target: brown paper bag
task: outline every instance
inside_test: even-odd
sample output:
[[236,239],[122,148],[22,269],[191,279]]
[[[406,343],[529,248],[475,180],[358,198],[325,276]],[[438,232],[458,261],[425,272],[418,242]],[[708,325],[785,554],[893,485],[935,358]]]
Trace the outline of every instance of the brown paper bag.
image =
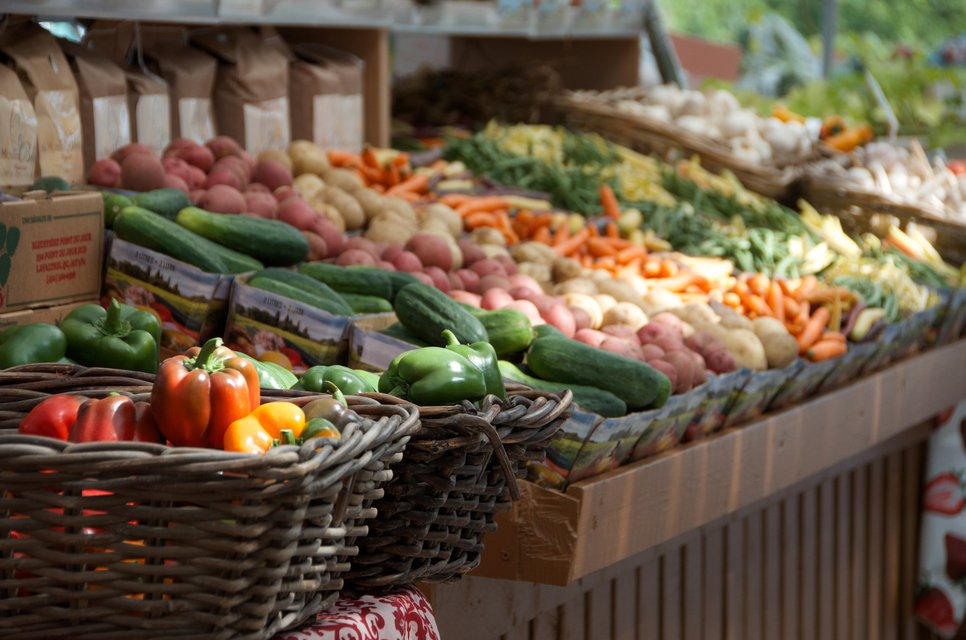
[[253,154],[269,149],[286,149],[290,140],[288,93],[288,61],[283,51],[247,28],[234,28],[192,36],[192,42],[215,56],[220,63],[213,97],[215,105],[216,125],[220,134],[229,136],[243,143],[246,149]]
[[32,101],[37,120],[38,156],[39,173],[43,176],[59,176],[71,183],[80,183],[84,180],[83,146],[79,106],[78,89],[67,61],[53,36],[36,24],[27,23],[18,26],[13,32],[5,34],[2,49],[12,62],[28,98]]
[[133,124],[133,132],[135,141],[150,147],[160,156],[164,148],[171,140],[171,123],[169,94],[167,84],[164,79],[146,69],[132,66],[125,69],[128,88],[128,102]]
[[123,69],[104,56],[75,43],[65,41],[60,43],[75,75],[79,90],[81,119],[85,134],[83,144],[85,164],[89,169],[96,160],[107,157],[116,150],[131,142],[131,119],[129,113],[126,78]]
[[17,186],[30,185],[34,181],[37,163],[37,119],[32,105],[17,76],[16,72],[4,65],[0,65],[0,123],[4,123],[0,128],[0,186]]
[[334,148],[336,141],[334,136],[338,123],[332,122],[341,106],[341,79],[337,73],[326,65],[299,59],[290,64],[290,87],[289,91],[292,132],[293,139],[311,140],[325,148]]
[[144,54],[146,62],[167,82],[170,95],[171,129],[172,137],[189,139],[202,143],[216,136],[212,101],[212,97],[217,71],[217,60],[197,49],[179,46],[170,42],[158,42],[146,47]]
[[325,68],[328,77],[338,78],[337,90],[335,84],[324,87],[327,91],[321,91],[314,96],[312,117],[314,137],[309,138],[326,148],[359,151],[364,143],[364,104],[363,97],[364,75],[364,64],[361,59],[348,53],[322,45],[312,44],[303,44],[295,47],[294,51],[301,60]]

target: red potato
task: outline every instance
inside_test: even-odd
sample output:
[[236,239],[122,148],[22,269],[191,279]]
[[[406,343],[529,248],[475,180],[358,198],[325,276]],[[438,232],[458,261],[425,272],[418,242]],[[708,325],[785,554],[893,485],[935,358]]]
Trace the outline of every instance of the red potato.
[[623,339],[612,336],[608,336],[599,346],[600,349],[606,351],[637,360],[641,358],[641,350],[640,346]]
[[340,255],[346,243],[346,237],[337,227],[323,216],[317,216],[310,230],[319,235],[325,240],[328,250],[330,256]]
[[650,318],[649,324],[654,323],[664,326],[671,330],[677,335],[683,339],[683,334],[684,322],[677,316],[668,312],[662,312]]
[[489,310],[501,309],[515,302],[513,298],[504,288],[494,287],[483,292],[481,299],[481,308]]
[[204,188],[207,182],[207,174],[200,169],[186,163],[190,175],[189,176],[188,184],[193,188]]
[[420,271],[416,272],[413,272],[412,275],[423,283],[429,286],[434,286],[432,279],[426,274]]
[[390,262],[380,260],[376,262],[375,266],[380,269],[390,271],[396,271],[395,266]]
[[562,303],[561,298],[542,293],[538,294],[530,294],[527,298],[535,304],[542,314],[543,313]]
[[404,252],[403,244],[394,243],[392,244],[388,244],[385,249],[382,250],[380,254],[381,259],[391,262],[399,255]]
[[154,150],[149,146],[139,143],[133,143],[123,146],[113,152],[110,157],[117,162],[122,165],[127,158],[133,155],[140,154],[147,155],[153,157],[154,155]]
[[601,328],[602,332],[628,341],[634,344],[641,345],[640,341],[634,329],[627,325],[609,325]]
[[546,310],[541,310],[541,317],[549,324],[555,327],[568,338],[573,338],[576,332],[576,323],[572,313],[563,303],[558,303]]
[[252,181],[264,184],[273,191],[278,188],[284,186],[291,186],[293,182],[293,177],[291,171],[279,161],[270,158],[266,158],[256,162],[252,175]]
[[670,364],[675,368],[677,375],[676,385],[672,388],[674,393],[681,393],[687,391],[693,386],[694,374],[694,365],[692,359],[683,351],[674,351],[666,353],[664,360]]
[[480,275],[470,269],[461,269],[455,272],[460,278],[463,283],[465,289],[471,292],[478,292],[479,288]]
[[469,268],[482,277],[489,275],[498,275],[506,278],[508,275],[504,266],[494,259],[485,259],[474,262]]
[[577,330],[588,329],[592,329],[592,319],[585,309],[579,307],[569,306],[570,311],[574,315],[575,323]]
[[196,146],[184,147],[177,152],[176,157],[183,159],[188,163],[206,172],[211,170],[215,162],[215,158],[212,152],[209,148],[198,145]]
[[453,289],[448,292],[448,294],[453,300],[479,308],[481,307],[482,299],[480,295],[463,290],[457,289]]
[[245,192],[248,193],[263,193],[267,194],[274,196],[271,191],[265,185],[258,183],[251,183],[246,187]]
[[654,344],[662,348],[666,353],[676,351],[684,351],[686,348],[684,344],[680,339],[673,335],[666,335],[658,338],[650,343]]
[[588,345],[596,348],[600,346],[609,336],[600,331],[588,328],[584,328],[575,332],[574,339]]
[[710,353],[725,350],[724,344],[714,335],[704,330],[699,330],[687,338],[685,341],[686,346],[691,350],[700,354],[707,360]]
[[434,266],[426,266],[423,271],[426,274],[430,276],[436,288],[444,292],[450,291],[450,281],[447,273],[438,267]]
[[450,284],[450,289],[461,290],[465,287],[464,286],[462,280],[455,272],[451,272],[447,274]]
[[[247,211],[259,214],[259,216],[267,218],[275,218],[279,207],[278,203],[270,193],[263,192],[248,191],[242,195],[245,199]],[[305,230],[312,227],[296,227]]]
[[293,197],[303,198],[292,186],[282,186],[272,191],[273,194],[280,203]]
[[220,159],[227,156],[238,156],[241,152],[240,146],[231,138],[227,136],[218,136],[204,143],[213,153],[216,159]]
[[701,354],[706,362],[708,369],[716,373],[721,374],[730,372],[736,370],[737,366],[733,357],[725,348]]
[[241,159],[248,172],[249,176],[251,175],[256,165],[256,161],[255,157],[246,150],[242,150],[237,156]]
[[677,384],[677,372],[673,365],[663,360],[652,360],[647,363],[653,368],[667,376],[670,381],[672,390]]
[[516,275],[518,272],[517,266],[514,260],[508,255],[499,255],[494,259],[503,266],[508,276]]
[[424,233],[417,233],[410,238],[406,245],[406,249],[416,254],[425,266],[436,266],[447,272],[453,268],[453,253],[445,239],[436,235]]
[[[515,299],[530,299],[531,296],[535,295],[533,291],[529,287],[521,286],[511,286],[509,291],[510,295]],[[511,285],[512,285],[512,280],[510,280]]]
[[308,261],[313,261],[322,260],[326,258],[328,254],[327,246],[324,239],[316,233],[308,231],[302,231],[302,234],[308,242],[309,246],[309,253],[307,257]]
[[216,186],[228,186],[240,192],[246,185],[237,172],[228,167],[221,167],[213,170],[207,177],[205,184],[206,188],[210,189]]
[[235,214],[245,212],[247,204],[245,198],[238,190],[226,185],[215,185],[207,190],[201,204],[203,208],[209,211],[228,214]]
[[490,289],[495,288],[499,288],[505,291],[509,288],[509,281],[504,277],[497,275],[488,275],[480,278],[478,286],[480,292],[484,293]]
[[665,352],[658,346],[654,344],[649,344],[641,346],[642,355],[643,359],[648,362],[652,360],[660,359],[664,359]]
[[513,288],[525,288],[537,294],[541,294],[545,292],[537,281],[531,275],[520,273],[516,273],[509,276],[509,280]]
[[381,257],[379,251],[374,242],[360,236],[349,238],[346,244],[344,250],[355,249],[365,251],[377,259]]
[[172,156],[162,159],[162,165],[165,171],[169,175],[174,175],[179,177],[188,184],[193,184],[193,174],[189,164],[182,159]]
[[461,238],[456,241],[463,255],[463,266],[467,268],[478,261],[486,259],[486,255],[480,246],[468,238]]
[[182,191],[187,194],[189,191],[189,187],[185,181],[176,175],[166,174],[164,178],[163,187],[166,188],[174,188]]
[[341,266],[354,266],[358,265],[369,266],[374,266],[376,262],[373,256],[367,252],[356,249],[351,249],[342,252],[335,263]]
[[189,198],[194,206],[199,206],[206,193],[205,189],[192,189],[189,193]]
[[200,146],[195,141],[185,138],[178,138],[171,141],[164,149],[162,153],[162,158],[167,158],[171,156],[175,156],[182,149]]
[[[267,216],[267,215],[255,212],[245,212],[236,215],[242,215],[249,217],[265,219],[274,219],[274,217]],[[235,215],[237,214],[230,214]]]
[[693,365],[692,370],[693,375],[692,382],[692,388],[699,386],[705,382],[707,378],[707,366],[703,356],[689,349],[684,352],[691,360]]
[[236,175],[243,185],[247,185],[250,181],[251,176],[250,172],[241,159],[232,156],[216,161],[211,170],[213,172],[217,170],[222,170],[229,169]]
[[422,272],[424,267],[417,255],[409,251],[402,251],[391,261],[399,271],[413,273]]
[[672,338],[676,337],[676,331],[665,324],[650,322],[638,330],[637,335],[641,344],[648,344],[654,342],[660,338],[668,337]]
[[91,168],[88,179],[90,183],[101,187],[114,188],[119,187],[121,183],[121,167],[118,162],[110,158],[102,158],[94,163]]
[[516,300],[509,304],[504,308],[514,309],[523,313],[527,316],[530,321],[532,326],[539,326],[546,323],[540,315],[538,310],[534,304],[527,300]]
[[136,153],[125,158],[121,164],[121,185],[126,189],[143,192],[149,191],[163,187],[165,178],[164,168],[160,160],[150,155],[140,153]]

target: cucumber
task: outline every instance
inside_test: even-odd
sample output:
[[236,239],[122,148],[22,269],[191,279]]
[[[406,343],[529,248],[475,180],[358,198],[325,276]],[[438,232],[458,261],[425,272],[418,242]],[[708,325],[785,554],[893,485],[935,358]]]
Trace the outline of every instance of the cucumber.
[[546,337],[534,340],[527,355],[527,366],[536,375],[555,382],[593,386],[610,392],[622,399],[633,410],[662,407],[670,392],[670,381],[666,376],[645,363],[616,354],[594,348],[575,340]]
[[524,313],[513,309],[504,308],[475,314],[487,332],[488,338],[499,356],[511,355],[526,350],[531,344],[533,337],[533,331],[530,321]]
[[208,239],[253,257],[268,265],[283,266],[295,264],[305,259],[308,254],[308,242],[301,232],[284,222],[240,215],[231,215],[211,213],[196,207],[186,207],[177,214],[176,223]]
[[441,336],[444,330],[450,329],[463,345],[487,340],[488,336],[480,320],[467,311],[457,302],[438,289],[421,283],[406,285],[396,296],[394,307],[400,322],[413,334],[432,345],[445,346],[446,340]]
[[343,296],[327,285],[306,275],[291,270],[278,268],[269,268],[256,273],[253,277],[264,277],[276,280],[299,288],[322,298],[330,300],[340,308],[340,315],[352,315],[352,309]]
[[500,360],[498,364],[501,373],[505,379],[527,385],[535,389],[557,393],[570,389],[573,393],[574,401],[583,408],[604,417],[618,417],[627,414],[627,406],[625,402],[612,393],[591,386],[557,383],[535,378],[529,375],[510,362]]
[[212,242],[150,211],[134,206],[123,208],[114,221],[114,232],[118,238],[154,250],[192,265],[206,272],[228,274],[230,269]]
[[355,314],[364,314],[387,313],[393,311],[393,307],[389,300],[375,296],[352,294],[342,294],[343,298]]
[[132,201],[126,196],[106,191],[105,190],[102,194],[104,210],[104,223],[107,228],[112,228],[114,221],[121,210],[129,206],[133,206]]
[[192,206],[192,202],[186,193],[178,189],[172,188],[162,188],[138,194],[133,197],[133,203],[137,206],[149,210],[170,220],[175,220],[178,213],[181,209]]
[[339,293],[343,293],[374,296],[386,299],[393,299],[393,285],[388,271],[377,269],[353,269],[336,265],[318,262],[299,264],[299,272],[323,282]]
[[271,278],[255,276],[251,278],[247,284],[254,288],[270,292],[305,304],[333,315],[342,316],[351,315],[351,309],[332,300],[324,298],[295,286]]
[[231,249],[211,241],[211,250],[218,254],[226,263],[229,273],[236,274],[262,270],[265,266],[260,261],[250,256]]
[[382,330],[378,333],[381,333],[416,346],[422,347],[431,346],[410,332],[401,323],[397,322]]
[[534,339],[555,338],[564,339],[568,339],[562,332],[552,325],[546,323],[542,325],[539,325],[533,328]]
[[390,279],[391,287],[390,297],[386,298],[392,302],[400,290],[405,286],[415,283],[420,283],[421,281],[410,273],[398,271],[382,270],[377,267],[367,266],[353,266],[347,268],[351,270],[361,270],[378,271]]

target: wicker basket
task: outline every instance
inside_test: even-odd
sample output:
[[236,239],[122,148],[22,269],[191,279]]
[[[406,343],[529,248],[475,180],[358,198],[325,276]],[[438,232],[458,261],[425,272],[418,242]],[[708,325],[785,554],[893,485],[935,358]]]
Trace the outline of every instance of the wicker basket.
[[638,151],[664,156],[677,149],[701,156],[701,165],[715,172],[730,171],[748,188],[757,193],[782,201],[790,198],[803,172],[800,164],[776,167],[753,163],[732,155],[730,148],[713,139],[687,131],[675,125],[624,112],[602,101],[566,97],[557,98],[555,103],[566,124],[574,128],[596,133],[616,143]]
[[[378,515],[369,525],[369,535],[360,542],[360,553],[346,579],[350,587],[373,591],[421,581],[442,582],[469,572],[480,563],[484,534],[495,529],[494,513],[509,508],[509,499],[519,497],[516,478],[525,476],[528,461],[543,459],[545,447],[572,411],[572,395],[569,390],[561,397],[514,384],[508,387],[508,399],[502,402],[490,395],[478,409],[469,403],[442,407],[420,407],[421,428],[411,439],[404,459],[392,467],[394,478],[386,487],[386,497],[376,503]],[[384,402],[399,401],[385,396]]]
[[[5,638],[89,637],[94,638],[175,637],[264,639],[304,621],[337,599],[347,558],[356,552],[348,533],[362,527],[361,520],[349,520],[350,505],[373,499],[411,433],[418,429],[418,410],[407,404],[384,405],[371,398],[349,398],[350,405],[364,420],[347,424],[339,441],[314,441],[300,447],[279,447],[262,456],[136,443],[91,443],[79,445],[12,434],[23,415],[49,395],[66,391],[98,398],[117,390],[148,400],[152,376],[131,372],[58,365],[35,365],[0,373],[0,523],[0,635]],[[284,398],[305,405],[317,394],[263,391],[264,401]]]

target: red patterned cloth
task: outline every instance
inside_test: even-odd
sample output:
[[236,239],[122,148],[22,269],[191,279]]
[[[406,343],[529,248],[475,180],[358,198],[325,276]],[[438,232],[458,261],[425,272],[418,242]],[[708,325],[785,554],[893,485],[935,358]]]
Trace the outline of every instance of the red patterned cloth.
[[299,629],[280,634],[273,640],[440,640],[431,606],[422,593],[413,588],[406,588],[384,597],[367,595],[357,598],[343,597],[330,609],[318,615],[314,623],[305,625]]

